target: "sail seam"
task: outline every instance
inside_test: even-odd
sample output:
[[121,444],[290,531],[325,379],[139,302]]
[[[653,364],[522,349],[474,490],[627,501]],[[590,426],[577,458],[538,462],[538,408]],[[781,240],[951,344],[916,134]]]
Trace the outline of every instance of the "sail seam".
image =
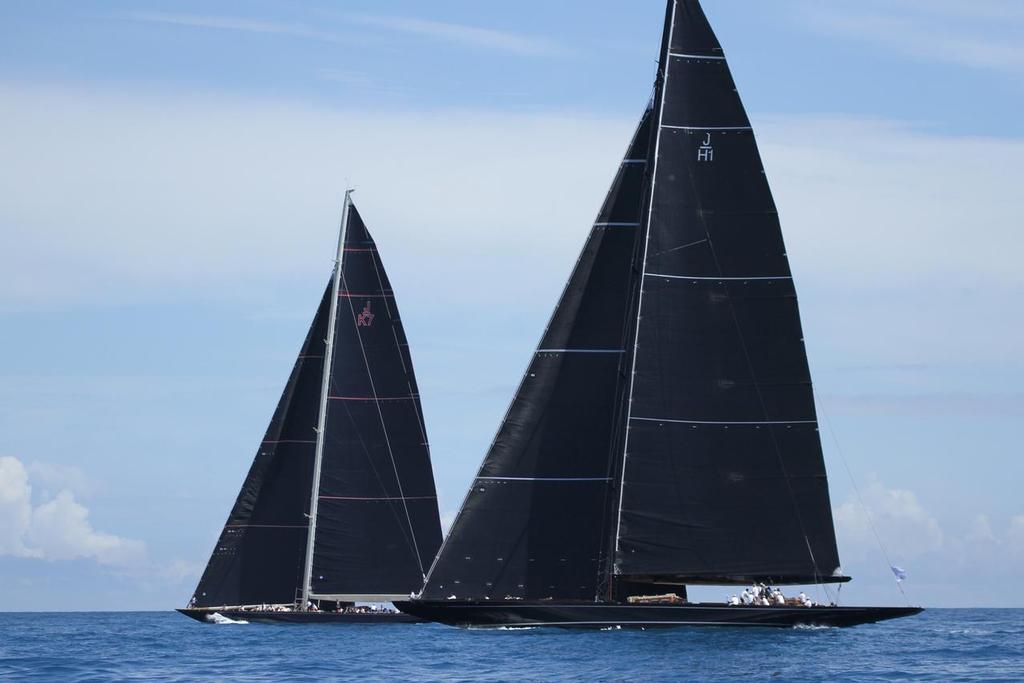
[[[709,276],[674,275],[658,273],[644,273],[645,277],[656,277],[672,279],[698,280],[715,281],[763,281],[786,280],[793,280],[792,276],[755,276],[745,277],[731,276],[727,277],[719,276],[715,277]],[[707,241],[703,239],[701,242]]]
[[668,129],[692,131],[752,131],[752,126],[684,126],[663,124],[659,126],[662,129]]
[[675,58],[685,58],[702,59],[720,61],[724,61],[726,57],[722,56],[714,56],[700,55],[680,53],[676,53],[670,52],[668,56]]
[[817,424],[817,420],[790,420],[768,421],[715,421],[687,420],[663,418],[639,417],[629,417],[630,420],[654,422],[664,422],[684,424],[725,425],[778,425],[801,424]]
[[633,228],[640,227],[640,223],[636,222],[595,222],[593,225],[596,227],[629,227]]

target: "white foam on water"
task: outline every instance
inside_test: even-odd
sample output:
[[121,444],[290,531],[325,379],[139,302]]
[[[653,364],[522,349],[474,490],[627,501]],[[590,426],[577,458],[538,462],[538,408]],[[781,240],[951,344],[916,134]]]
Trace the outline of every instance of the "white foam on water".
[[827,630],[832,629],[837,627],[827,625],[807,624],[797,624],[792,627],[794,631],[795,630],[809,630],[813,631],[820,630]]
[[215,612],[206,616],[207,622],[220,625],[235,624],[248,624],[249,622],[245,620],[235,620],[227,617],[216,612]]

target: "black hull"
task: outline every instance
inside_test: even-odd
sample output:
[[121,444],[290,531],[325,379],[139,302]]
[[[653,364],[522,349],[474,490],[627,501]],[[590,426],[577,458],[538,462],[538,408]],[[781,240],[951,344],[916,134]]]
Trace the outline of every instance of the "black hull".
[[197,621],[204,623],[211,623],[208,617],[215,613],[232,620],[254,623],[351,624],[390,624],[423,622],[423,620],[410,614],[398,613],[358,613],[297,611],[287,612],[242,610],[190,609],[184,608],[177,611]]
[[790,628],[800,625],[846,627],[914,615],[921,612],[921,607],[793,607],[787,606],[753,607],[718,605],[629,605],[585,603],[527,602],[501,602],[410,601],[394,603],[403,612],[423,619],[453,626],[472,627],[527,627],[550,626],[569,628],[660,628],[686,626],[748,626]]

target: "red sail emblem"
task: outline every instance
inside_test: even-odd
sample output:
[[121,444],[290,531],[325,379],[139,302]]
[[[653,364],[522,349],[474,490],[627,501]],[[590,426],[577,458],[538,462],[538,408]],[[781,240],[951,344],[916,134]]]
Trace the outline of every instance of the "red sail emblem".
[[356,322],[358,327],[370,327],[376,315],[371,312],[371,301],[366,301],[364,308],[357,316]]

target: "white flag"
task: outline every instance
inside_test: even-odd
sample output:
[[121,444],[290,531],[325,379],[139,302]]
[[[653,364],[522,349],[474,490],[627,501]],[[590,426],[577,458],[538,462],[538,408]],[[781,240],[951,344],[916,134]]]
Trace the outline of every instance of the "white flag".
[[896,578],[897,582],[901,582],[907,578],[907,572],[903,569],[897,566],[890,566],[891,570]]

